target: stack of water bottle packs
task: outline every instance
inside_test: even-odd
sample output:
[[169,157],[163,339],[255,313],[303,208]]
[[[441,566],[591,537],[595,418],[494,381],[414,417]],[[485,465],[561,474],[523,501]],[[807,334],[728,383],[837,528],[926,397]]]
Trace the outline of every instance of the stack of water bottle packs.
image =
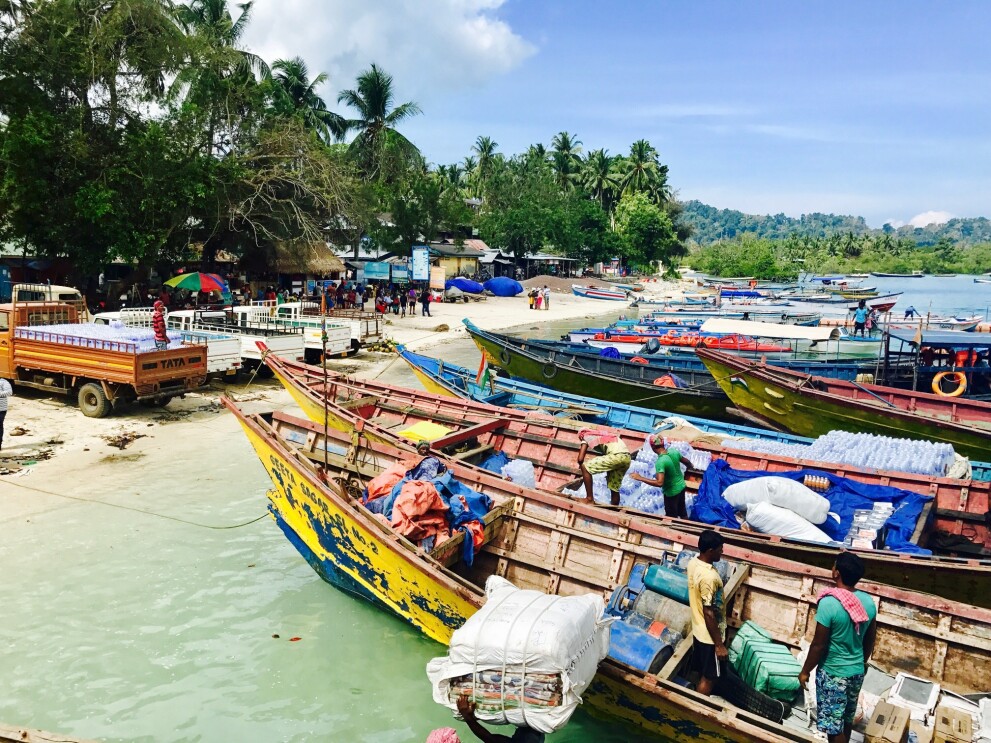
[[794,700],[800,690],[798,677],[801,670],[799,662],[786,646],[774,641],[767,631],[754,622],[748,620],[739,628],[728,649],[730,664],[746,685],[779,701],[790,703]]
[[853,433],[842,431],[832,431],[807,445],[789,444],[775,441],[748,439],[730,439],[723,442],[732,448],[802,459],[941,477],[948,475],[957,458],[953,448],[950,444],[894,438],[863,433]]
[[[116,321],[110,325],[93,323],[60,324],[32,327],[19,327],[15,329],[15,337],[27,340],[37,340],[87,348],[96,348],[133,353],[155,351],[154,331],[150,328],[128,327]],[[182,348],[181,338],[170,338],[169,349]]]
[[852,523],[843,543],[846,548],[866,549],[883,549],[885,545],[885,525],[895,510],[893,504],[886,502],[877,502],[872,509],[858,509],[854,511]]
[[[656,477],[655,467],[657,456],[650,445],[648,438],[631,462],[620,488],[620,505],[650,514],[665,515],[663,488],[645,484],[633,479],[633,474],[652,479]],[[703,471],[711,461],[711,453],[693,449],[687,442],[669,441],[666,448],[679,451],[684,461],[690,462],[695,469]],[[597,503],[609,504],[612,499],[606,485],[607,473],[593,475],[593,497]],[[580,487],[573,490],[564,490],[563,493],[571,497],[585,497],[584,489]],[[686,492],[686,509],[691,513],[692,495]],[[681,467],[684,473],[688,468],[683,463]]]

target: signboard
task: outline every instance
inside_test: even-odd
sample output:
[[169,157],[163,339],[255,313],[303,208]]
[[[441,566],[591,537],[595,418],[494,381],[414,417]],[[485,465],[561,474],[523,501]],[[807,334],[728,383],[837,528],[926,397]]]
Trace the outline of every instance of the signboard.
[[407,266],[403,265],[392,265],[392,278],[393,282],[400,283],[408,282],[409,278],[409,270]]
[[430,267],[429,283],[430,289],[437,289],[443,291],[445,287],[446,275],[445,267]]
[[390,264],[385,262],[367,262],[364,266],[364,271],[365,279],[369,281],[380,280],[389,281],[390,277]]
[[412,251],[412,281],[426,281],[430,279],[431,275],[429,257],[429,248],[426,246],[413,246]]

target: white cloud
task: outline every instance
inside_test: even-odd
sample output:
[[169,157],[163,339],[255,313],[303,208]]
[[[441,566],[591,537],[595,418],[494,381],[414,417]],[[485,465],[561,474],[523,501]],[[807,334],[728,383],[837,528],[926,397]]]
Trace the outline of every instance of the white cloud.
[[922,228],[932,224],[944,224],[956,216],[946,211],[926,211],[915,216],[907,223],[916,228]]
[[898,229],[906,224],[904,221],[893,218],[884,220],[883,224],[888,225],[894,229]]
[[331,79],[320,92],[332,109],[337,110],[336,95],[341,89],[353,87],[356,76],[373,62],[395,77],[397,102],[413,99],[420,103],[449,92],[483,84],[491,78],[510,71],[536,50],[495,15],[505,0],[434,0],[430,2],[409,2],[405,0],[367,0],[359,3],[346,0],[256,0],[244,40],[245,45],[270,63],[277,59],[299,56],[305,60],[312,76],[325,71]]

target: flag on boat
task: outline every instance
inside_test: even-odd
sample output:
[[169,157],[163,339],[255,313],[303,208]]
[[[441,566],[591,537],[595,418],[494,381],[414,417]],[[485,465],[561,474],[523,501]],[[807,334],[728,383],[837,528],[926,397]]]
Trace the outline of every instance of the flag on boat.
[[475,382],[478,386],[483,387],[488,386],[490,379],[490,372],[485,353],[483,353],[480,365],[477,373]]

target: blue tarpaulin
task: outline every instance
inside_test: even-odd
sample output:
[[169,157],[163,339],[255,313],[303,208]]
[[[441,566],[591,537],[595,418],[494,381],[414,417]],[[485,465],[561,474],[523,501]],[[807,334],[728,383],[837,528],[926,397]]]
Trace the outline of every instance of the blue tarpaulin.
[[693,519],[705,523],[732,528],[739,528],[734,509],[721,495],[728,486],[753,478],[770,476],[786,478],[801,482],[807,474],[825,477],[831,485],[823,494],[830,503],[830,511],[840,516],[839,524],[830,516],[825,523],[817,526],[835,541],[842,542],[849,531],[855,509],[873,509],[874,502],[891,502],[895,510],[886,523],[886,548],[898,552],[927,555],[932,553],[910,542],[923,507],[932,497],[917,493],[887,486],[865,484],[821,470],[807,469],[785,472],[735,470],[724,460],[716,459],[707,468],[699,488],[691,514]]
[[484,288],[482,284],[462,277],[456,277],[445,282],[445,289],[456,288],[468,294],[479,294],[483,292]]
[[516,296],[523,292],[524,288],[522,284],[508,277],[497,277],[487,280],[482,286],[486,290],[490,291],[493,295],[507,297],[512,296]]

